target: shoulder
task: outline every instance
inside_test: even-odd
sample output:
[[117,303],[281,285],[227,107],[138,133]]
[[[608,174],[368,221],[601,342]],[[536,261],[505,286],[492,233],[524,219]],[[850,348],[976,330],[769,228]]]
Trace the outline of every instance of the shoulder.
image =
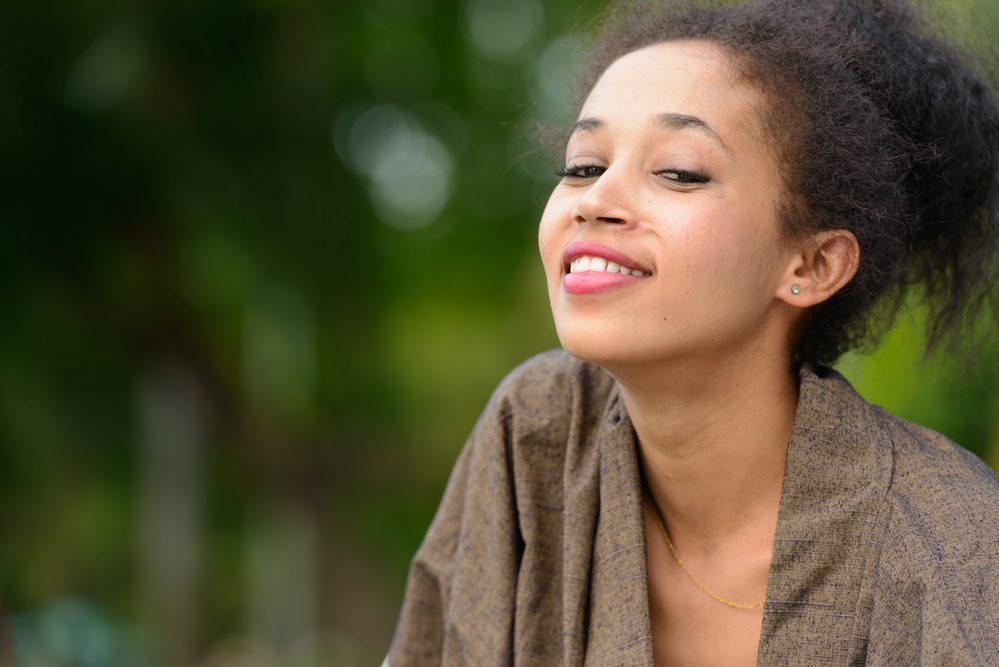
[[558,402],[570,395],[578,395],[593,399],[606,398],[615,382],[607,372],[597,365],[577,359],[562,349],[554,349],[539,354],[523,362],[508,374],[498,387],[497,394],[514,400],[521,398],[528,398],[533,401],[547,397]]
[[[976,456],[939,433],[900,418],[862,399],[839,373],[825,369],[803,369],[797,425],[817,447],[812,448],[807,464],[829,467],[833,455],[840,470],[850,469],[855,482],[850,491],[875,500],[882,520],[886,520],[885,547],[897,556],[896,563],[906,562],[917,568],[946,562],[999,574],[999,480],[994,472]],[[837,482],[841,487],[847,483],[841,479]]]
[[987,532],[992,548],[999,548],[999,480],[996,475],[981,459],[944,436],[923,426],[904,420],[879,409],[892,436],[893,471],[889,496],[897,519],[905,521],[912,529],[931,537],[933,542],[949,538],[953,540],[968,540],[982,531]]
[[[822,410],[814,420],[824,425],[834,424],[842,437],[865,443],[864,449],[876,448],[880,454],[878,467],[887,468],[887,497],[901,512],[915,512],[918,507],[925,516],[945,514],[965,504],[978,508],[986,506],[999,511],[999,478],[981,459],[943,435],[923,426],[905,420],[863,399],[839,373],[826,369],[806,369],[803,373],[802,392],[810,394],[808,400],[812,405],[821,404]],[[999,519],[998,512],[992,519]]]
[[891,436],[892,468],[886,501],[887,519],[878,569],[879,583],[874,598],[875,635],[887,646],[907,635],[919,637],[922,653],[946,663],[946,656],[984,656],[999,647],[992,630],[999,622],[999,485],[996,475],[981,459],[940,434],[876,408]]
[[596,436],[603,416],[617,405],[618,388],[613,377],[599,366],[576,359],[562,349],[542,353],[525,361],[509,373],[495,389],[464,447],[456,469],[466,467],[474,474],[487,468],[502,476],[509,476],[509,468],[556,466],[569,442],[590,443]]
[[907,580],[937,599],[935,603],[950,608],[960,600],[970,601],[979,598],[983,606],[999,608],[999,481],[993,471],[976,456],[942,435],[924,427],[884,413],[886,421],[893,434],[893,468],[888,498],[891,510],[883,569],[895,573],[896,580]]
[[[968,577],[982,576],[999,582],[999,478],[981,459],[944,436],[929,429],[880,411],[892,436],[892,462],[891,483],[887,497],[891,512],[886,543],[890,555],[906,563],[908,572],[931,590],[940,586],[957,592],[966,586],[979,586]],[[988,585],[991,604],[999,605],[999,584]],[[893,570],[898,564],[889,560],[885,566]]]
[[849,498],[848,506],[829,506],[839,521],[847,521],[848,529],[836,528],[842,534],[861,536],[872,559],[863,566],[871,576],[862,587],[860,610],[870,620],[868,665],[897,664],[967,662],[968,657],[986,655],[997,648],[993,629],[999,626],[999,479],[980,459],[939,433],[902,419],[862,399],[839,373],[823,369],[802,372],[802,402],[806,409],[801,425],[819,446],[809,461],[813,469],[825,471],[835,468],[836,487]]
[[486,412],[494,420],[515,420],[525,425],[530,424],[554,426],[558,423],[581,420],[599,419],[616,392],[615,381],[605,370],[593,364],[576,359],[563,350],[557,349],[542,353],[520,364],[500,383],[489,402]]
[[[841,408],[846,407],[852,415],[854,429],[875,441],[884,454],[881,458],[888,480],[885,498],[890,507],[895,537],[921,542],[926,549],[952,543],[975,548],[985,546],[980,540],[987,540],[999,554],[999,478],[981,459],[943,435],[923,426],[907,421],[863,400],[842,376],[835,372],[827,374],[822,381]],[[951,548],[945,557],[958,555],[963,549]]]

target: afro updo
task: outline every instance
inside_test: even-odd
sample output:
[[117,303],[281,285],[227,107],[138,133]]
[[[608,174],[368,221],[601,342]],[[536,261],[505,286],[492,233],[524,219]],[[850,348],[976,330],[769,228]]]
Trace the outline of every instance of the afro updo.
[[986,69],[931,30],[915,7],[898,0],[757,0],[731,6],[686,0],[621,0],[610,7],[580,69],[575,88],[577,110],[602,73],[619,57],[653,44],[681,39],[706,39],[728,51],[739,74],[765,92],[764,126],[781,165],[784,199],[778,214],[784,239],[791,241],[817,231],[843,229],[854,233],[860,245],[859,269],[850,283],[831,298],[809,310],[796,334],[792,363],[833,364],[845,351],[874,343],[912,293],[929,306],[928,343],[930,350],[945,339],[957,340],[986,308],[994,313],[999,234],[997,152],[999,148],[999,114]]

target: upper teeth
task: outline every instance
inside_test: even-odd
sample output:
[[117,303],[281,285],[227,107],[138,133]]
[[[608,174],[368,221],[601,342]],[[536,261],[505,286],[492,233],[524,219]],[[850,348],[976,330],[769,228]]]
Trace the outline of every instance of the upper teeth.
[[580,256],[572,261],[570,267],[570,273],[580,273],[588,271],[595,272],[600,272],[619,273],[623,275],[651,276],[651,273],[645,272],[638,269],[632,269],[607,260],[601,257],[591,256]]

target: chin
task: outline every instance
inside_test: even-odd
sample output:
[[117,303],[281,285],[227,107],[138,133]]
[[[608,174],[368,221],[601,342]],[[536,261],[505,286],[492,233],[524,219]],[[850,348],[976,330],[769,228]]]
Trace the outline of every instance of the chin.
[[581,321],[573,317],[571,321],[556,321],[556,328],[561,345],[573,357],[600,366],[619,379],[625,375],[644,374],[655,369],[655,373],[666,372],[666,368],[684,366],[697,359],[718,361],[741,356],[758,348],[745,335],[745,329],[727,332],[727,337],[690,321],[681,326],[640,327],[638,323],[603,319],[599,321]]
[[632,337],[604,331],[580,331],[578,327],[568,327],[566,328],[557,328],[561,345],[571,355],[581,360],[596,364],[611,372],[613,368],[640,363],[645,364],[649,362],[653,352],[640,342]]

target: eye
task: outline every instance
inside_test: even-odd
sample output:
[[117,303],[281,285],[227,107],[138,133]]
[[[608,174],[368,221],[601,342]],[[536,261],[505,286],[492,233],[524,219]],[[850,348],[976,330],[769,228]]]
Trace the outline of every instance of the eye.
[[604,172],[604,168],[596,165],[567,165],[563,168],[557,168],[554,173],[564,179],[577,179],[581,180],[597,178]]
[[707,183],[711,180],[709,175],[700,171],[693,171],[678,169],[667,169],[655,173],[668,181],[679,184],[687,185]]

